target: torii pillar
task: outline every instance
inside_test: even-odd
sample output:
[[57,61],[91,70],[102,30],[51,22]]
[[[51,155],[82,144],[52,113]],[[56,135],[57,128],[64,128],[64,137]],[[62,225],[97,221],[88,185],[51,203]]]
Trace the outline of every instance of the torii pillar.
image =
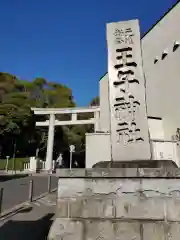
[[48,137],[47,144],[47,151],[46,156],[45,169],[46,171],[50,171],[52,170],[53,154],[54,139],[55,121],[55,116],[54,114],[50,114],[49,121]]

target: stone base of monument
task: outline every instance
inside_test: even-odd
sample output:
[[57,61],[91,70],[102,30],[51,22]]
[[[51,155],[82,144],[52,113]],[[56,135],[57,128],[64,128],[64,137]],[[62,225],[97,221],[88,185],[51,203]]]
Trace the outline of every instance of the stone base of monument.
[[170,168],[107,168],[101,169],[97,168],[91,169],[75,169],[70,171],[69,169],[62,169],[57,172],[58,178],[59,176],[56,218],[51,227],[48,238],[50,240],[59,240],[63,239],[74,240],[95,240],[99,239],[110,240],[119,239],[128,240],[132,239],[141,240],[164,239],[170,239],[175,240],[179,239],[180,227],[180,168],[168,167]]
[[138,160],[135,160],[131,161],[109,161],[99,162],[94,165],[93,168],[167,168],[172,167],[176,168],[178,167],[174,161],[170,160]]

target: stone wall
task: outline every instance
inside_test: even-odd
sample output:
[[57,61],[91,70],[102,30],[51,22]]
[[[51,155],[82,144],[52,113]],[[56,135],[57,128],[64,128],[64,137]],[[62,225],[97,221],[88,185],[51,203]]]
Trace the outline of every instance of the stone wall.
[[75,170],[70,172],[69,170],[62,170],[58,173],[59,177],[57,206],[56,219],[53,224],[49,234],[49,240],[111,240],[115,239],[120,240],[176,240],[180,239],[180,169],[176,169],[170,168],[169,170],[163,169],[107,169]]

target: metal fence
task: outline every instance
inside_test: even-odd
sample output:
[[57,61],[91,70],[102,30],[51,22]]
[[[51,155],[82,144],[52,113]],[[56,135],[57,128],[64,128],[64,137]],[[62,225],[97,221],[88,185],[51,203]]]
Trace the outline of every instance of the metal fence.
[[29,201],[30,202],[39,198],[46,194],[51,192],[57,189],[57,184],[58,180],[56,176],[51,175],[47,175],[41,176],[43,175],[39,176],[35,176],[27,177],[9,181],[3,182],[0,183],[0,215],[4,214],[4,213],[9,211],[19,205]]

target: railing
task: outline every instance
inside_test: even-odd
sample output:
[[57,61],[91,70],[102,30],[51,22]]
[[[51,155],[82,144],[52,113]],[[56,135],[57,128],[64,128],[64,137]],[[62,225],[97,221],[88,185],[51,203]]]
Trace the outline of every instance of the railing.
[[30,168],[30,163],[28,161],[26,164],[25,162],[23,166],[24,170],[29,170]]
[[4,215],[5,214],[18,206],[25,203],[26,202],[30,202],[35,200],[57,189],[57,184],[58,180],[56,176],[50,175],[45,175],[43,176],[35,176],[27,177],[9,181],[3,182],[0,183],[0,216]]
[[[30,162],[26,162],[28,163],[24,163],[23,166],[24,171],[31,171],[30,164]],[[45,163],[46,162],[42,161],[38,163],[38,167],[36,168],[39,168],[41,170],[45,170]]]

